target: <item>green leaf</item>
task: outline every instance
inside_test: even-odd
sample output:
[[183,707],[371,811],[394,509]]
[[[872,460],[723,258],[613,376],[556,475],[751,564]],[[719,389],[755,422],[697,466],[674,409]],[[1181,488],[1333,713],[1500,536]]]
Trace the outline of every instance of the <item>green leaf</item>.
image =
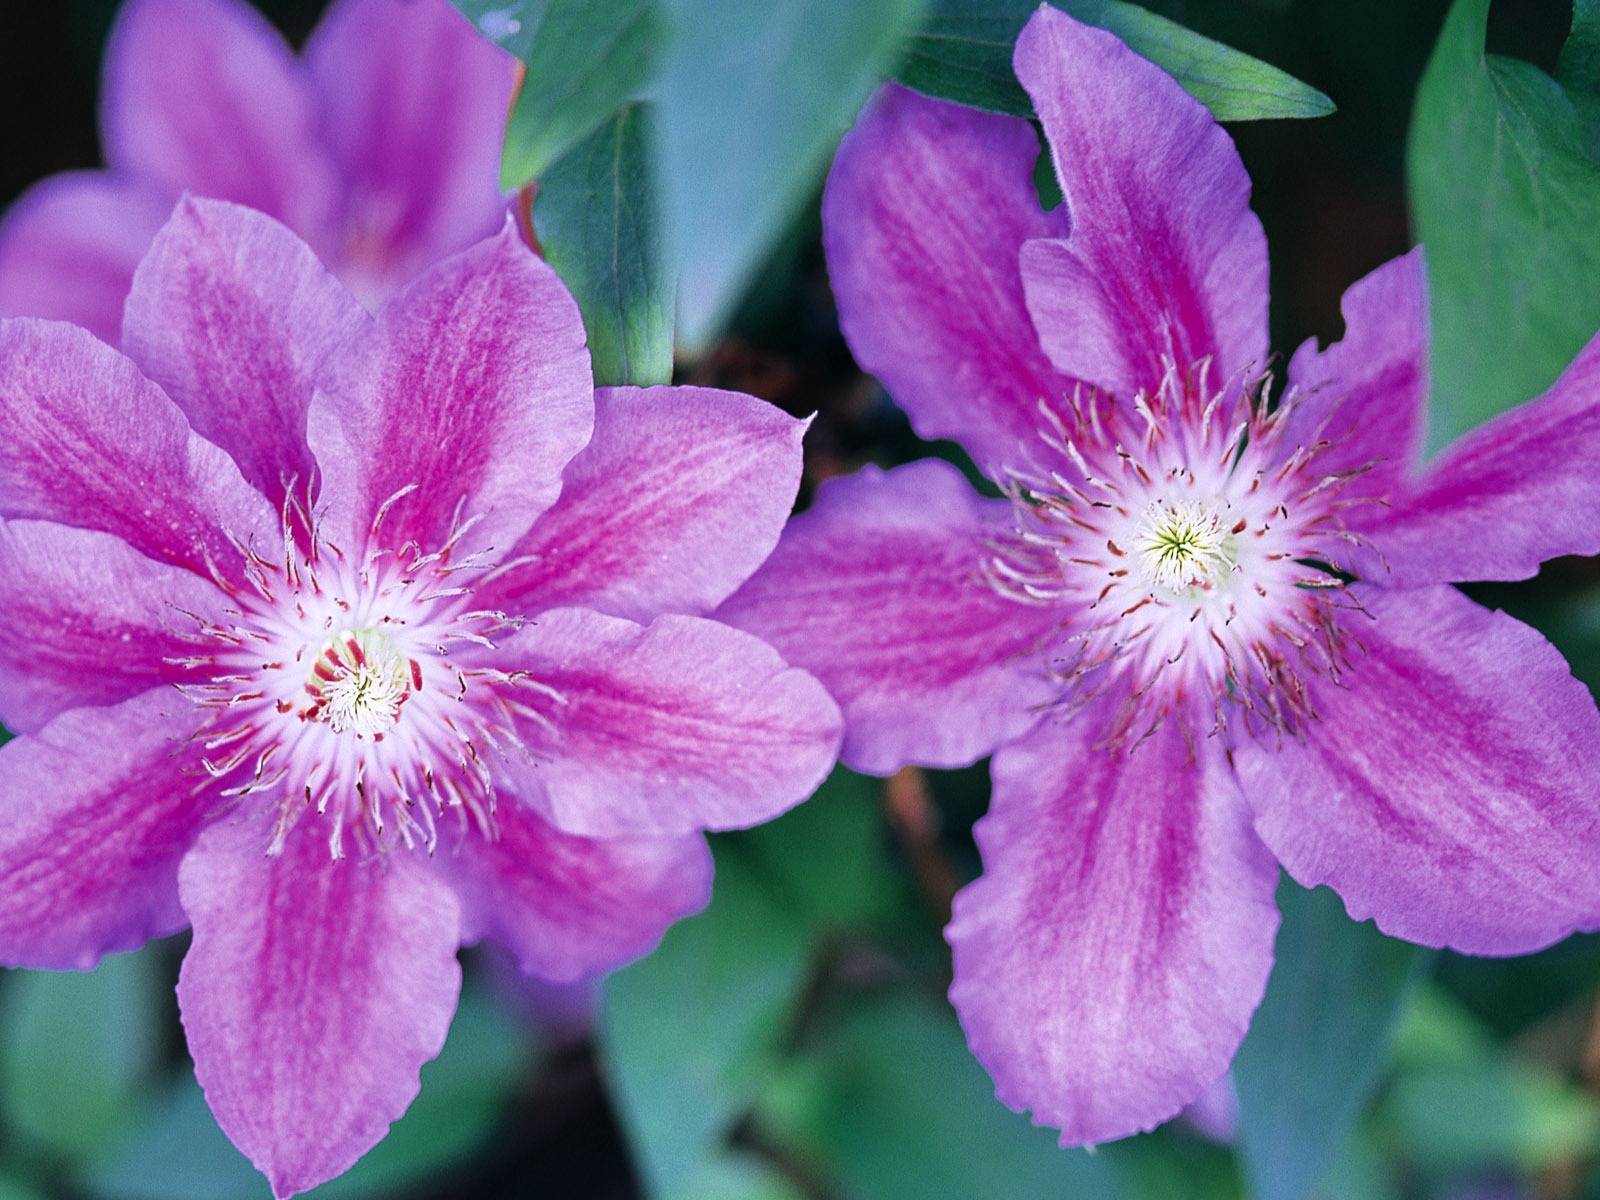
[[268,1200],[272,1193],[266,1181],[219,1129],[191,1072],[185,1071],[141,1107],[140,1120],[116,1152],[94,1162],[81,1181],[87,1192],[98,1200],[213,1200],[217,1197]]
[[714,337],[786,223],[815,191],[837,142],[874,86],[892,67],[904,36],[916,26],[923,0],[804,0],[757,4],[744,0],[662,0],[671,25],[671,38],[654,94],[661,106],[662,155],[659,164],[669,251],[680,268],[678,311],[680,345],[692,352],[701,349]]
[[114,1142],[133,1117],[142,1089],[162,1052],[161,967],[155,950],[108,957],[92,972],[15,971],[7,973],[0,1011],[0,1114],[10,1128],[69,1157],[79,1158],[101,1151]]
[[747,858],[724,843],[719,852],[714,898],[707,911],[670,929],[656,953],[613,976],[607,983],[600,1030],[602,1054],[618,1108],[653,1197],[692,1196],[691,1182],[722,1154],[726,1135],[774,1068],[780,1042],[809,973],[811,940],[803,919],[776,899]]
[[662,32],[653,0],[455,0],[457,7],[489,37],[518,57],[527,67],[508,121],[501,179],[502,187],[517,187],[542,173],[569,149],[587,136],[646,81],[659,49]]
[[1600,325],[1600,237],[1600,172],[1587,153],[1587,133],[1573,104],[1557,83],[1529,63],[1484,55],[1484,37],[1489,0],[1456,0],[1421,82],[1407,155],[1408,185],[1417,228],[1427,248],[1433,331],[1429,448],[1437,449],[1459,433],[1545,390]]
[[1489,1030],[1439,988],[1428,987],[1406,1017],[1397,1040],[1395,1076],[1387,1083],[1375,1122],[1407,1160],[1427,1171],[1453,1172],[1500,1168],[1533,1171],[1572,1159],[1593,1157],[1600,1148],[1600,1101],[1552,1071],[1520,1059],[1495,1041]]
[[6,1175],[0,1175],[0,1200],[48,1200],[44,1193],[35,1189],[30,1185]]
[[646,385],[670,383],[672,368],[672,291],[660,242],[659,221],[649,162],[651,113],[648,104],[624,106],[553,166],[542,181],[532,215],[544,255],[574,293],[584,317],[597,385]]
[[749,1156],[729,1153],[704,1162],[684,1185],[661,1200],[804,1200],[804,1194],[771,1168]]
[[992,1081],[969,1052],[952,1011],[941,1001],[905,991],[858,1001],[840,1014],[838,1024],[813,1052],[793,1065],[764,1095],[756,1116],[764,1133],[822,1163],[840,1181],[839,1194],[883,1200],[1013,1200],[1017,1197],[1050,1197],[1054,1200],[1116,1200],[1127,1195],[1120,1162],[1122,1147],[1107,1147],[1097,1154],[1058,1147],[1055,1134],[1006,1109],[995,1099]]
[[[1335,111],[1330,98],[1282,71],[1137,6],[1117,0],[1058,0],[1057,6],[1082,21],[1112,31],[1137,53],[1167,70],[1192,96],[1204,103],[1218,120],[1319,117]],[[1033,117],[1033,107],[1012,71],[1012,51],[1018,33],[1039,6],[1036,0],[934,0],[931,16],[914,38],[897,75],[903,83],[928,95],[997,112]]]
[[1562,50],[1557,72],[1557,79],[1577,110],[1586,127],[1587,137],[1586,147],[1591,160],[1600,159],[1600,0],[1574,0],[1574,9],[1570,35]]
[[1234,1079],[1240,1101],[1240,1136],[1244,1166],[1257,1200],[1302,1200],[1319,1181],[1350,1134],[1379,1081],[1400,1016],[1413,995],[1429,957],[1415,947],[1383,936],[1370,924],[1350,921],[1337,895],[1325,887],[1307,891],[1285,878],[1276,892],[1283,921],[1275,946],[1276,963],[1263,1001],[1233,1064]]
[[737,842],[783,904],[823,925],[858,926],[871,923],[893,900],[885,894],[889,873],[882,851],[883,824],[880,815],[880,782],[839,767],[808,801],[768,824],[729,836],[729,842]]

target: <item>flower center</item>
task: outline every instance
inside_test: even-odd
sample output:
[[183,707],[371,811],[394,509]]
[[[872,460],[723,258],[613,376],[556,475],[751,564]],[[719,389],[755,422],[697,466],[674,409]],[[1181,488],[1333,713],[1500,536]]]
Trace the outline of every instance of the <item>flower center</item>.
[[1087,389],[1069,397],[1071,424],[1044,410],[1058,437],[1045,439],[1057,456],[1031,473],[1013,472],[1003,485],[1013,503],[1013,528],[993,538],[982,572],[987,585],[1016,602],[1056,609],[1060,623],[1042,648],[1046,671],[1063,685],[1057,706],[1069,714],[1094,704],[1103,723],[1099,741],[1108,747],[1137,742],[1167,719],[1179,720],[1190,738],[1226,730],[1236,717],[1253,736],[1266,731],[1295,732],[1315,716],[1302,676],[1308,672],[1337,677],[1345,667],[1348,642],[1339,610],[1360,605],[1333,599],[1353,573],[1340,568],[1355,537],[1344,526],[1342,490],[1360,471],[1319,472],[1317,460],[1328,444],[1289,444],[1293,395],[1269,412],[1254,387],[1207,388],[1203,367],[1184,380],[1171,371],[1157,392],[1124,400]]
[[300,714],[307,719],[325,720],[335,733],[352,732],[355,736],[379,739],[399,720],[401,707],[411,693],[413,677],[420,691],[421,666],[414,660],[404,660],[387,636],[376,628],[343,631],[327,641],[314,663],[304,688],[313,703]]
[[285,505],[283,556],[275,561],[249,550],[241,581],[213,574],[226,599],[215,618],[195,617],[194,654],[171,661],[193,673],[178,689],[200,709],[201,722],[192,737],[208,786],[224,804],[248,804],[275,816],[266,852],[280,853],[291,830],[309,818],[323,818],[331,856],[376,853],[397,845],[433,852],[443,822],[493,838],[498,769],[523,769],[555,729],[550,714],[566,700],[525,671],[500,663],[497,637],[520,626],[517,618],[472,604],[477,583],[491,567],[478,555],[457,553],[461,536],[474,522],[457,518],[442,546],[428,553],[411,541],[394,550],[378,536],[386,503],[368,531],[371,550],[357,559],[321,539],[312,518],[290,500]]
[[1146,507],[1135,533],[1134,544],[1142,574],[1149,583],[1176,598],[1216,589],[1238,568],[1237,530],[1231,529],[1217,510],[1200,502],[1155,500]]

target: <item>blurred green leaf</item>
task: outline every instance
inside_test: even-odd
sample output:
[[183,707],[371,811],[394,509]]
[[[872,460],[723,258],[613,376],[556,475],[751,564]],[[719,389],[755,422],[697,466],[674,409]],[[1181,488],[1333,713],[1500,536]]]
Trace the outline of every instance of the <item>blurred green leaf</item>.
[[8,973],[0,1000],[0,1115],[11,1129],[72,1158],[88,1156],[109,1146],[133,1117],[142,1087],[151,1076],[162,1049],[161,966],[154,951],[108,956],[91,972],[16,971]]
[[714,337],[780,231],[819,183],[835,145],[874,86],[892,68],[904,36],[916,27],[923,0],[793,0],[780,4],[753,4],[745,0],[662,0],[672,33],[654,94],[659,100],[662,153],[658,166],[671,255],[680,268],[678,314],[680,344],[694,352]]
[[672,368],[672,291],[660,242],[659,219],[650,168],[650,108],[643,103],[624,106],[550,168],[542,182],[532,214],[544,255],[571,289],[583,313],[597,385],[670,383]]
[[662,1200],[805,1200],[803,1193],[768,1166],[748,1156],[728,1153],[704,1162],[688,1181]]
[[1407,156],[1408,185],[1415,222],[1427,250],[1433,329],[1429,447],[1436,450],[1458,434],[1547,388],[1600,324],[1600,236],[1600,170],[1587,154],[1587,134],[1572,102],[1557,83],[1531,64],[1484,54],[1488,0],[1456,0],[1420,85]]
[[47,1200],[44,1193],[23,1182],[6,1175],[0,1175],[0,1200]]
[[1032,1126],[1026,1117],[1009,1111],[995,1099],[992,1081],[971,1055],[952,1011],[944,1003],[906,991],[855,1001],[809,1055],[797,1060],[763,1096],[756,1115],[763,1132],[822,1165],[839,1183],[838,1193],[854,1200],[1014,1200],[1018,1197],[1050,1197],[1054,1200],[1116,1200],[1127,1195],[1120,1162],[1122,1147],[1106,1147],[1099,1153],[1059,1148],[1054,1132]]
[[80,1182],[89,1194],[101,1200],[214,1200],[218,1197],[267,1200],[272,1194],[267,1182],[221,1132],[192,1073],[185,1071],[141,1106],[139,1123],[132,1128],[118,1151],[92,1163]]
[[1402,1200],[1394,1166],[1384,1152],[1382,1144],[1370,1128],[1364,1126],[1343,1141],[1317,1187],[1316,1200]]
[[501,175],[502,187],[513,188],[539,176],[571,147],[589,135],[645,82],[660,46],[661,28],[653,0],[457,0],[456,5],[484,34],[521,59],[527,69],[509,117]]
[[1391,1150],[1423,1170],[1451,1172],[1473,1169],[1539,1169],[1559,1161],[1593,1156],[1600,1147],[1600,1102],[1574,1084],[1548,1070],[1520,1060],[1496,1042],[1487,1029],[1437,987],[1424,988],[1402,1023],[1396,1046],[1395,1071],[1386,1088],[1373,1125],[1387,1136]]
[[1600,1145],[1600,1106],[1577,1086],[1546,1072],[1518,1064],[1488,1061],[1478,1064],[1417,1071],[1400,1076],[1391,1085],[1383,1111],[1398,1146],[1409,1159],[1426,1169],[1459,1170],[1470,1168],[1516,1167],[1533,1171],[1563,1160],[1592,1156]]
[[774,1068],[781,1040],[810,968],[810,935],[802,918],[776,899],[744,855],[731,851],[719,853],[713,902],[704,913],[672,927],[654,954],[611,977],[606,986],[600,1031],[602,1054],[619,1110],[652,1196],[679,1197],[709,1163],[721,1157],[726,1135]]
[[1600,158],[1600,0],[1574,0],[1570,35],[1562,50],[1557,72],[1557,79],[1577,110],[1587,130],[1587,149],[1591,159]]
[[782,902],[816,922],[837,926],[858,926],[869,923],[893,901],[885,894],[890,880],[882,852],[881,783],[839,766],[809,801],[767,824],[731,835]]
[[[1080,20],[1113,32],[1137,53],[1162,67],[1220,120],[1319,117],[1335,111],[1329,97],[1276,68],[1191,31],[1163,17],[1121,0],[1057,0],[1055,5]],[[1033,106],[1012,72],[1012,50],[1018,33],[1039,6],[1037,0],[933,0],[931,15],[913,39],[897,78],[927,95],[993,111],[1032,118]]]
[[1350,921],[1338,896],[1326,887],[1308,891],[1284,878],[1276,893],[1283,920],[1275,946],[1276,961],[1266,994],[1234,1062],[1233,1073],[1240,1104],[1240,1138],[1243,1162],[1257,1200],[1301,1200],[1317,1184],[1352,1130],[1378,1082],[1399,1019],[1422,976],[1428,957],[1416,947],[1382,936],[1371,923]]

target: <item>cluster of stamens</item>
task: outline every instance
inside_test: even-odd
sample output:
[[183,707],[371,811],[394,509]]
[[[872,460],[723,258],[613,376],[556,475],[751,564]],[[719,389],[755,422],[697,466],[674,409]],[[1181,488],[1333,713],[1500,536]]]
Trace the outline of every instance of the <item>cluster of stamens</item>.
[[1269,412],[1263,396],[1268,380],[1209,387],[1204,363],[1186,378],[1170,370],[1157,391],[1125,400],[1084,388],[1068,398],[1065,417],[1044,405],[1042,467],[1012,473],[1004,486],[1013,503],[1013,529],[993,541],[982,572],[988,585],[1014,600],[1060,611],[1058,633],[1041,649],[1048,671],[1063,684],[1056,706],[1072,713],[1105,699],[1100,743],[1111,748],[1140,741],[1169,719],[1180,721],[1187,738],[1224,731],[1236,716],[1247,733],[1297,733],[1315,716],[1304,681],[1308,672],[1338,677],[1355,642],[1340,613],[1358,606],[1348,591],[1350,534],[1342,519],[1344,485],[1367,469],[1329,473],[1316,468],[1325,440],[1289,446],[1286,431],[1294,395]]
[[472,608],[473,587],[493,568],[481,554],[461,553],[460,544],[475,522],[456,517],[441,547],[426,553],[410,541],[398,549],[382,548],[382,520],[406,488],[378,510],[366,540],[372,548],[356,561],[322,538],[312,517],[291,489],[283,509],[283,550],[271,559],[236,540],[243,567],[238,574],[211,567],[213,580],[226,596],[220,617],[189,614],[196,627],[182,633],[196,653],[176,662],[194,675],[177,689],[203,711],[195,737],[203,774],[196,786],[220,797],[219,806],[262,803],[275,813],[267,853],[280,852],[291,830],[310,812],[326,817],[330,854],[343,858],[348,838],[360,854],[378,853],[398,843],[433,852],[444,817],[493,837],[497,762],[534,757],[527,733],[555,734],[552,712],[564,698],[524,672],[493,667],[495,637],[520,623],[505,613]]

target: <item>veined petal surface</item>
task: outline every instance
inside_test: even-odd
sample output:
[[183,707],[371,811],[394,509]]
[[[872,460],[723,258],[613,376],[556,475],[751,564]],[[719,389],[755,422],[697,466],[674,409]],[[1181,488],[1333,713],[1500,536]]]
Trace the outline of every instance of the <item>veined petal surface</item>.
[[[1409,487],[1423,444],[1428,386],[1428,333],[1426,279],[1421,247],[1376,269],[1347,289],[1341,305],[1346,327],[1343,339],[1319,351],[1313,339],[1301,345],[1289,362],[1288,381],[1297,394],[1284,441],[1289,446],[1332,444],[1317,456],[1317,469],[1324,474],[1354,473],[1360,476],[1345,486],[1343,495],[1389,501]],[[1379,519],[1381,507],[1369,504],[1372,514],[1350,513],[1350,526],[1363,527]]]
[[[0,719],[12,732],[33,733],[69,709],[120,703],[150,689],[182,681],[185,671],[177,663],[193,653],[199,615],[214,616],[227,599],[218,588],[188,571],[144,557],[110,534],[37,521],[0,521],[0,610],[5,613],[7,636],[0,644]],[[174,693],[168,707],[177,712],[184,704]]]
[[786,664],[771,647],[749,634],[714,621],[668,614],[645,626],[578,608],[545,611],[500,644],[494,662],[504,670],[523,670],[553,694],[543,725],[524,720],[517,726],[535,761],[521,779],[524,793],[558,829],[582,836],[672,836],[708,829],[740,828],[768,820],[807,797],[825,777],[837,753],[840,724],[838,709],[814,678]]
[[1273,897],[1278,874],[1271,857],[1250,830],[1248,812],[1216,743],[1205,740],[1191,750],[1178,723],[1170,720],[1136,747],[1112,753],[1092,746],[1093,719],[1048,723],[995,754],[992,809],[974,828],[984,862],[984,875],[957,895],[948,937],[954,952],[955,981],[950,992],[974,1053],[994,1078],[999,1099],[1060,1130],[1063,1143],[1094,1143],[1134,1134],[1174,1115],[1223,1075],[1264,992],[1278,919]]
[[1354,627],[1363,650],[1337,684],[1310,678],[1317,717],[1300,740],[1238,746],[1234,758],[1261,837],[1295,878],[1304,885],[1331,884],[1355,919],[1372,918],[1389,935],[1470,953],[1511,954],[1536,950],[1575,930],[1600,928],[1600,812],[1595,781],[1600,778],[1600,717],[1586,688],[1572,678],[1562,657],[1537,632],[1442,585],[1411,590],[1360,588],[1359,599],[1374,619]]
[[506,555],[508,565],[479,590],[480,603],[520,614],[572,603],[644,622],[666,611],[701,615],[716,607],[766,559],[783,528],[799,484],[804,423],[763,402],[742,394],[698,387],[601,388],[597,390],[594,437],[563,471],[561,498]]
[[276,507],[282,506],[289,480],[298,480],[302,493],[313,483],[316,465],[306,442],[306,416],[318,379],[334,355],[371,325],[369,315],[299,238],[272,218],[231,203],[186,197],[155,240],[135,277],[126,305],[123,348],[183,411],[195,430],[228,452],[248,481]]
[[1600,474],[1594,468],[1600,449],[1600,335],[1595,336],[1544,395],[1496,417],[1459,438],[1426,468],[1413,491],[1371,525],[1370,535],[1399,583],[1418,584],[1451,581],[1509,580],[1532,577],[1543,561],[1562,555],[1592,555],[1600,551]]
[[199,764],[182,747],[195,724],[172,689],[161,686],[113,707],[71,709],[32,736],[18,737],[0,749],[0,878],[0,962],[13,966],[88,969],[105,954],[135,949],[150,938],[175,932],[187,924],[176,886],[180,860],[217,800],[193,787]]
[[381,859],[332,861],[314,813],[297,827],[279,856],[265,857],[266,829],[253,822],[221,821],[207,828],[181,866],[180,894],[195,931],[178,983],[178,1000],[195,1071],[221,1128],[267,1177],[277,1198],[304,1191],[346,1170],[386,1133],[419,1091],[418,1068],[441,1050],[459,993],[459,905],[447,884],[415,856],[400,852]]
[[626,963],[653,949],[669,924],[704,907],[711,895],[712,861],[705,839],[699,834],[665,837],[589,839],[562,833],[512,795],[496,809],[494,838],[469,837],[435,857],[434,864],[449,880],[463,905],[463,941],[489,938],[509,949],[524,972],[549,981],[575,981]]
[[957,439],[991,473],[1030,461],[1043,402],[1061,410],[1073,383],[1056,372],[1041,349],[1025,300],[1017,253],[1029,239],[1065,236],[1069,226],[1065,211],[1043,213],[1032,178],[1039,142],[1028,122],[934,101],[891,84],[880,92],[841,144],[823,199],[824,240],[843,331],[861,367],[879,377],[923,437]]
[[1017,38],[1015,70],[1040,115],[1071,220],[1070,235],[1028,243],[1021,256],[1028,306],[1045,350],[1060,371],[1130,398],[1141,390],[1154,393],[1171,363],[1182,376],[1209,357],[1213,384],[1266,367],[1268,266],[1265,234],[1248,205],[1250,182],[1229,136],[1173,79],[1106,31],[1081,24],[1055,9],[1042,6]]
[[966,765],[1022,733],[1038,719],[1034,709],[1056,697],[1061,685],[1048,677],[1044,647],[1061,619],[1048,608],[1024,605],[1004,598],[983,583],[985,538],[1011,519],[1009,503],[980,499],[954,467],[929,459],[885,473],[871,467],[821,486],[812,508],[793,520],[772,557],[716,616],[755,633],[823,682],[846,714],[843,760],[856,769],[884,775],[909,762],[945,767]]
[[125,357],[77,327],[29,318],[0,319],[0,517],[42,519],[113,534],[147,556],[208,574],[207,561],[224,564],[238,561],[234,541],[270,545],[281,540],[279,516],[247,482],[225,452],[194,432],[179,409]]
[[464,519],[481,518],[464,549],[509,548],[559,495],[561,469],[589,438],[593,427],[593,387],[583,325],[577,306],[555,273],[527,248],[508,221],[500,234],[434,266],[383,307],[372,332],[340,357],[325,389],[314,399],[308,418],[309,440],[322,473],[321,499],[332,540],[347,550],[366,547],[381,512],[386,544],[397,546],[411,540],[433,552],[448,540],[457,508]]

